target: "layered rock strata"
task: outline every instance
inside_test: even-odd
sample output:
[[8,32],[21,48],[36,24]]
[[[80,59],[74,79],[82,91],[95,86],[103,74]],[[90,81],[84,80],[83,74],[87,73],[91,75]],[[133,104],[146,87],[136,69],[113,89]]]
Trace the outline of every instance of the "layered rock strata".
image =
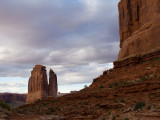
[[[38,100],[46,100],[48,97],[49,96],[47,95],[55,97],[56,97],[57,93],[57,85],[56,83],[56,85],[50,83],[55,83],[55,82],[57,83],[57,80],[56,78],[55,80],[53,76],[52,78],[52,74],[50,78],[50,82],[49,86],[48,83],[46,71],[46,67],[41,65],[36,65],[33,69],[31,73],[31,76],[28,83],[28,93],[26,101],[28,103],[32,103]],[[55,92],[54,93],[54,96],[53,95],[49,95],[49,94],[47,94],[51,92]],[[55,86],[56,90],[54,89],[53,89]],[[51,89],[52,87],[52,90],[54,91],[51,91],[50,87]],[[54,75],[56,76],[55,73]]]
[[134,55],[121,60],[116,61],[115,60],[114,65],[115,70],[116,68],[120,68],[128,66],[130,66],[142,63],[147,61],[158,60],[156,59],[160,60],[160,49],[156,50],[150,51],[149,52],[141,54],[142,55]]
[[120,48],[121,48],[119,53],[118,60],[121,60],[127,57],[134,55],[140,55],[145,52],[151,51],[151,50],[160,48],[160,4],[160,0],[121,0],[119,3],[118,8],[119,6],[119,14],[120,34]]

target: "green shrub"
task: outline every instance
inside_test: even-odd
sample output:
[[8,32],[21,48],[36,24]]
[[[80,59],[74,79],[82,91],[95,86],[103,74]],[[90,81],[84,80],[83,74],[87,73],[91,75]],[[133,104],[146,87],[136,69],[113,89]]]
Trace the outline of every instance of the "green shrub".
[[105,87],[102,85],[98,88],[101,89]]
[[129,120],[129,118],[125,118],[124,120]]
[[50,111],[48,112],[53,112],[51,113],[55,112],[55,109],[51,107],[47,109]]
[[147,109],[150,110],[151,108],[151,106],[148,106]]
[[110,84],[109,87],[110,88],[114,87],[117,88],[119,84],[120,83],[112,83],[114,84]]
[[135,111],[139,109],[142,109],[145,105],[145,103],[141,102],[140,102],[136,104],[134,109]]
[[11,110],[11,108],[9,104],[5,103],[5,102],[0,100],[0,106],[5,109],[10,110]]
[[52,103],[56,103],[58,101],[56,100],[52,100]]
[[115,115],[112,119],[113,120],[117,119],[116,118]]

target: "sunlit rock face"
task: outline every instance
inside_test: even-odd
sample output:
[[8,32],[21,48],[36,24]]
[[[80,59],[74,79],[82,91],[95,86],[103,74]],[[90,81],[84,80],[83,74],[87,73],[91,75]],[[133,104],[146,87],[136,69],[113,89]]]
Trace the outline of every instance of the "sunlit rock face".
[[159,49],[160,47],[160,0],[121,0],[119,3],[118,8],[119,6],[119,14],[120,34],[120,48],[121,48],[119,53],[118,60],[121,60],[127,57],[134,55],[139,55],[146,52],[150,51],[154,49]]
[[[33,69],[31,73],[31,76],[28,83],[28,93],[26,101],[28,103],[32,103],[38,100],[45,100],[49,97],[47,96],[56,97],[57,95],[57,85],[58,84],[54,84],[56,80],[56,83],[57,83],[57,79],[55,79],[55,78],[56,74],[54,74],[55,76],[53,76],[53,72],[52,74],[53,70],[50,74],[51,75],[50,78],[50,82],[49,86],[48,83],[46,71],[46,67],[41,65],[36,65]],[[51,94],[48,93],[53,93]]]

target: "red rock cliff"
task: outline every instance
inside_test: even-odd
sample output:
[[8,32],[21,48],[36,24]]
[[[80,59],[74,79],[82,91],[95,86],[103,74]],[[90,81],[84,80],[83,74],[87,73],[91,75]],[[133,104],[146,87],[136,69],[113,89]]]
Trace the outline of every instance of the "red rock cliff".
[[121,0],[119,3],[118,8],[119,6],[119,14],[120,34],[120,47],[121,49],[119,53],[118,60],[121,60],[129,56],[134,55],[139,55],[146,52],[150,51],[154,49],[159,49],[160,45],[160,20],[160,0]]

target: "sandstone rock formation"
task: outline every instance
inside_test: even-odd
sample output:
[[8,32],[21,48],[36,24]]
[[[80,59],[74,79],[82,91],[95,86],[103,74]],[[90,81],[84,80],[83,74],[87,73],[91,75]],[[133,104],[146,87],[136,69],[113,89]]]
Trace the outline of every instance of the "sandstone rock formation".
[[50,76],[49,79],[49,91],[48,95],[51,96],[56,97],[57,95],[57,77],[55,73],[54,73],[52,69],[50,69],[49,76]]
[[120,34],[120,47],[121,49],[119,53],[118,60],[121,60],[127,57],[134,55],[139,55],[146,52],[150,51],[154,49],[159,49],[160,47],[160,21],[160,0],[121,0],[119,3],[118,8],[119,6],[119,14]]
[[[49,87],[50,85],[50,89],[51,87],[54,93],[54,98],[55,96],[56,98],[57,92],[57,84],[54,86],[51,86],[55,84],[52,84],[48,85],[48,83],[46,71],[46,67],[41,65],[36,65],[33,69],[31,73],[31,76],[28,83],[28,93],[26,102],[29,103],[36,102],[34,101],[40,100],[44,100],[48,98],[48,93],[50,93],[50,91]],[[50,83],[54,83],[55,80],[56,82],[57,83],[57,79],[54,79],[54,77],[50,77],[50,81],[53,81]],[[55,92],[53,88],[55,87],[56,88]],[[56,76],[55,73],[54,75]],[[49,95],[52,96],[53,96],[53,95]]]

